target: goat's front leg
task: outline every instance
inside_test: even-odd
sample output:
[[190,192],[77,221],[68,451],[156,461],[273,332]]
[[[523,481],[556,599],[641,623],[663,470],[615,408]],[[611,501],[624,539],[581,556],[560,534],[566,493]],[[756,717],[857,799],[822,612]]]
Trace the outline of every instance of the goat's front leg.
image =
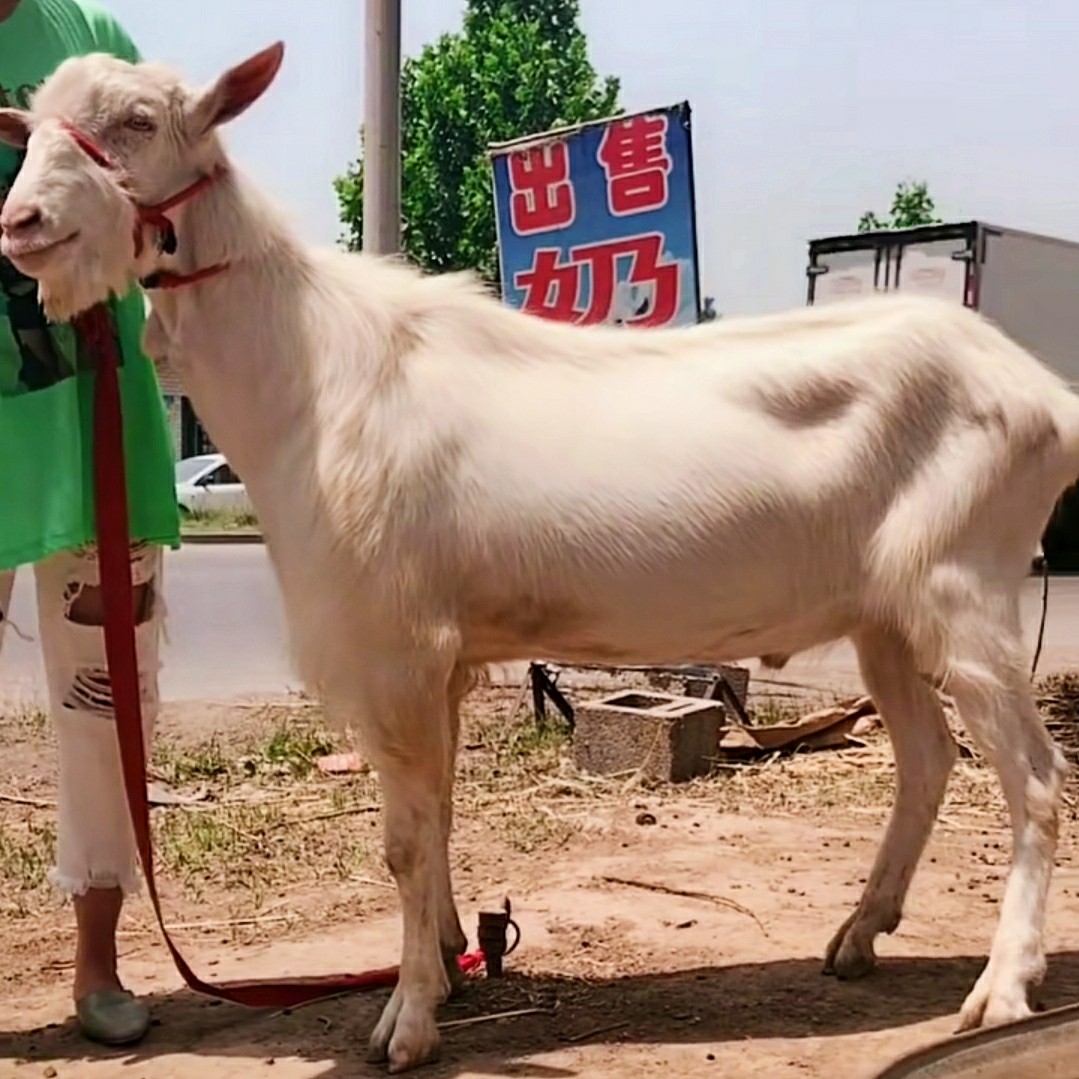
[[373,762],[380,775],[384,792],[386,860],[398,886],[403,916],[403,945],[398,983],[371,1037],[369,1058],[373,1062],[389,1061],[391,1073],[401,1072],[434,1059],[440,1046],[434,1011],[450,994],[451,985],[443,959],[442,935],[448,927],[445,906],[448,875],[444,809],[453,762],[451,733],[444,691],[414,702],[415,709],[394,709],[388,722],[381,722],[371,741]]
[[369,1059],[373,1062],[389,1061],[391,1073],[401,1072],[434,1059],[439,1050],[439,1036],[435,1020],[435,1009],[448,997],[451,987],[440,948],[438,895],[440,863],[437,848],[441,834],[439,823],[439,788],[434,777],[419,769],[389,774],[382,768],[386,818],[386,859],[398,885],[403,917],[403,943],[399,981],[371,1037]]
[[450,741],[450,762],[444,777],[440,820],[442,831],[438,877],[439,927],[440,948],[452,989],[457,990],[464,983],[457,960],[467,947],[467,939],[461,925],[453,894],[452,881],[449,862],[449,844],[453,820],[453,790],[460,725],[460,706],[464,697],[474,684],[474,672],[464,668],[456,668],[451,678],[448,693],[448,713]]

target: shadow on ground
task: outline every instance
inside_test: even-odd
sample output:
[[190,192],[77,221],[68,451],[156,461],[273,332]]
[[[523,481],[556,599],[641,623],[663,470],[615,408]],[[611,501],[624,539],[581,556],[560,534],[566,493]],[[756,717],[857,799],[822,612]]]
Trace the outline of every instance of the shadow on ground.
[[[444,1031],[442,1061],[422,1074],[449,1078],[467,1072],[555,1079],[575,1072],[527,1062],[530,1056],[567,1048],[605,1043],[643,1046],[716,1044],[753,1039],[813,1039],[878,1032],[955,1014],[983,965],[983,958],[888,958],[871,978],[850,984],[821,976],[819,961],[806,959],[644,974],[604,980],[547,975],[510,975],[503,980],[471,983],[462,996],[440,1010],[440,1022],[528,1006],[548,1009],[544,1014]],[[0,1035],[0,1059],[51,1062],[112,1059],[131,1076],[158,1057],[184,1052],[249,1060],[254,1069],[276,1057],[324,1063],[319,1079],[384,1075],[385,1070],[364,1063],[365,1041],[385,1000],[386,992],[324,1002],[285,1013],[248,1011],[180,991],[151,998],[156,1022],[145,1042],[131,1050],[111,1051],[87,1046],[70,1023],[16,1035]],[[1079,1000],[1079,951],[1051,956],[1049,978],[1041,993],[1041,1005],[1054,1008]]]

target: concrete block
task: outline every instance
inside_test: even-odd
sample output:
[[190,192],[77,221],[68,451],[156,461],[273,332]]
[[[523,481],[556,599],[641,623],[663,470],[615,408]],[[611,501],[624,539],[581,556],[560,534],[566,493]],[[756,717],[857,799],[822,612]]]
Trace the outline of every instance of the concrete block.
[[576,765],[583,771],[605,775],[641,770],[650,779],[679,782],[708,773],[718,753],[718,743],[725,711],[719,702],[655,692],[623,691],[583,703],[576,710],[574,749]]

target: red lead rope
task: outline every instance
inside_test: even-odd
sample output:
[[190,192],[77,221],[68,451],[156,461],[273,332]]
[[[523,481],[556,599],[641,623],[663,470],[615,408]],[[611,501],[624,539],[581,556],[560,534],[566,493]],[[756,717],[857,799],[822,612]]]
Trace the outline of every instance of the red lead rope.
[[[392,987],[398,979],[397,967],[363,973],[320,976],[286,981],[264,980],[209,984],[197,976],[180,953],[165,927],[155,880],[146,780],[146,764],[134,623],[134,591],[131,570],[121,404],[118,375],[118,352],[108,308],[101,304],[76,317],[75,325],[97,362],[94,408],[94,474],[98,551],[105,617],[104,634],[126,797],[141,865],[157,921],[176,967],[189,988],[209,996],[250,1007],[289,1007],[343,992]],[[460,968],[468,975],[484,964],[482,951],[459,957]]]

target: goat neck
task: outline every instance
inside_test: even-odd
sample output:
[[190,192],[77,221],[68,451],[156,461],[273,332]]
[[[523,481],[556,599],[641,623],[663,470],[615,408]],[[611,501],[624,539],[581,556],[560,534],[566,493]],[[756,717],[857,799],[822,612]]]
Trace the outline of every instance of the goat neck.
[[300,299],[311,280],[309,259],[274,207],[231,168],[210,188],[172,212],[177,242],[175,255],[158,257],[151,270],[189,276],[205,266],[228,262],[228,270],[192,287],[151,291],[152,315],[147,331],[147,351],[174,364],[212,438],[246,479],[271,451],[282,430],[294,429],[302,395],[296,383],[302,377],[301,364],[284,365],[282,343],[298,339]]

